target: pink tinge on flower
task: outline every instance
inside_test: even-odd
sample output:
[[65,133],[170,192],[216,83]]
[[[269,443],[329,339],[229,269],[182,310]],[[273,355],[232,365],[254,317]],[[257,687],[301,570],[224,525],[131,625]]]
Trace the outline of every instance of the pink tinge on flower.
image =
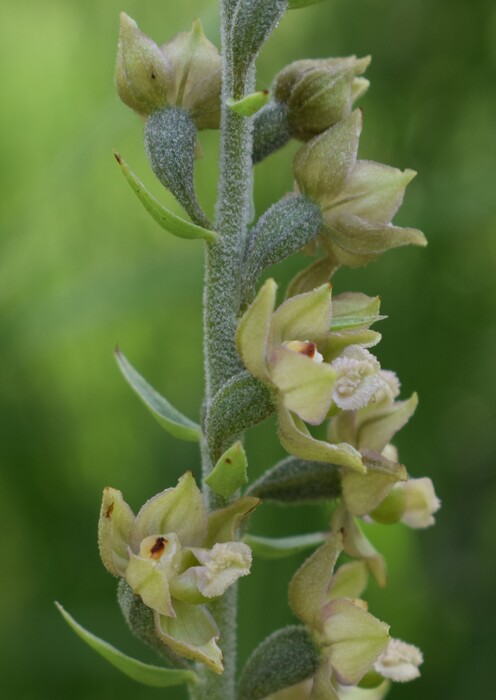
[[334,403],[343,410],[356,410],[367,406],[377,392],[385,388],[386,382],[380,372],[380,365],[376,358],[366,349],[358,345],[351,345],[343,350],[342,354],[331,363],[338,375],[333,394]]
[[408,682],[420,676],[420,672],[418,667],[423,663],[423,657],[422,652],[415,646],[394,638],[390,640],[387,648],[379,657],[374,665],[374,669],[385,678],[398,682]]

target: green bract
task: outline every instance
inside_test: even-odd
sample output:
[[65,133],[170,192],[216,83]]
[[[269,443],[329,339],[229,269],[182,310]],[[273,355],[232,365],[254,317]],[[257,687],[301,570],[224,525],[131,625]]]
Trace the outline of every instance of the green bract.
[[154,613],[156,634],[175,654],[203,662],[217,672],[222,672],[222,654],[216,643],[219,633],[215,622],[204,604],[220,596],[240,577],[249,574],[251,563],[251,550],[245,543],[230,541],[235,527],[253,508],[255,499],[246,497],[230,508],[207,514],[201,493],[189,471],[179,481],[177,486],[166,490],[148,501],[135,516],[118,490],[107,488],[104,492],[99,525],[99,544],[102,561],[111,574],[125,579],[131,588]]
[[379,318],[374,300],[368,299],[368,306],[373,309],[364,316],[356,309],[364,305],[363,294],[353,301],[349,299],[338,301],[337,334],[332,329],[332,290],[328,283],[310,292],[292,297],[275,310],[277,286],[273,280],[268,280],[242,318],[236,336],[238,349],[247,368],[254,376],[273,387],[279,397],[279,425],[281,441],[288,452],[305,459],[328,462],[365,472],[360,453],[354,447],[343,443],[333,445],[313,439],[304,424],[321,424],[330,411],[355,409],[365,406],[384,385],[377,359],[363,346],[376,344],[379,336],[369,330],[369,325]]
[[395,227],[391,222],[402,202],[406,186],[416,174],[411,170],[401,171],[395,168],[370,161],[357,160],[358,143],[362,125],[361,111],[356,110],[334,126],[310,141],[297,152],[294,162],[295,176],[300,190],[321,207],[324,223],[319,241],[326,254],[338,264],[354,267],[366,264],[387,250],[408,244],[427,245],[423,233],[415,229]]

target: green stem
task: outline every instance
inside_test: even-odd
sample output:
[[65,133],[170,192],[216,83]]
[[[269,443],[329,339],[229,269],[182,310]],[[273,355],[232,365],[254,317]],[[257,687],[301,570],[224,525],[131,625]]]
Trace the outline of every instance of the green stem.
[[[243,368],[235,346],[235,334],[240,310],[242,263],[251,205],[252,187],[252,121],[231,111],[226,104],[229,98],[238,100],[254,90],[254,70],[249,70],[247,75],[235,77],[234,65],[235,58],[229,45],[229,27],[235,4],[234,0],[220,0],[223,67],[220,172],[216,229],[218,236],[216,241],[206,243],[206,254],[204,298],[204,341],[205,345],[206,411],[215,393],[234,375]],[[223,597],[210,607],[220,630],[220,644],[223,653],[225,672],[220,676],[205,668],[200,669],[202,681],[192,692],[195,700],[234,700],[237,644],[236,632],[237,596],[236,586],[232,586]],[[207,447],[208,435],[207,443],[202,446],[202,466],[204,479],[212,469],[212,460]],[[210,509],[220,506],[209,492],[208,496]]]

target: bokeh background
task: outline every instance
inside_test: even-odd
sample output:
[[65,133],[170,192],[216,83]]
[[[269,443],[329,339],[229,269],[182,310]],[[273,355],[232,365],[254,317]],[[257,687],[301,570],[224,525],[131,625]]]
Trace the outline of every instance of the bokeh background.
[[[115,583],[100,564],[95,540],[101,490],[107,483],[121,489],[134,508],[199,464],[195,444],[176,442],[153,421],[122,381],[111,354],[117,341],[136,367],[179,408],[194,417],[199,413],[202,378],[201,323],[202,245],[170,238],[144,212],[115,167],[111,148],[117,148],[152,190],[174,209],[172,199],[154,180],[142,153],[142,124],[114,95],[113,76],[118,11],[126,10],[160,43],[200,16],[211,39],[219,41],[216,0],[83,0],[4,0],[0,9],[1,112],[0,365],[1,468],[0,475],[0,661],[3,697],[16,700],[133,698],[182,700],[183,690],[161,691],[135,685],[99,659],[72,634],[54,610],[53,599],[61,601],[82,624],[128,652],[150,662],[154,657],[128,634],[115,603]],[[496,488],[495,480],[496,244],[495,170],[496,164],[496,9],[493,0],[334,0],[286,16],[259,59],[259,87],[267,87],[276,71],[295,58],[373,54],[370,91],[361,102],[366,116],[360,156],[419,171],[396,221],[424,229],[431,245],[425,250],[404,249],[391,252],[368,268],[338,273],[334,288],[380,294],[388,320],[382,323],[383,341],[377,351],[383,366],[399,371],[405,397],[415,388],[422,398],[417,415],[397,439],[403,461],[414,476],[431,475],[444,504],[434,529],[413,533],[401,527],[373,526],[370,536],[389,559],[390,585],[385,591],[370,585],[371,611],[392,624],[393,634],[421,646],[426,658],[421,681],[394,689],[391,698],[487,698],[494,679]],[[256,562],[251,576],[241,582],[241,659],[272,630],[291,621],[285,585],[301,558],[272,563]],[[254,532],[273,535],[324,528],[327,510],[262,508],[254,520]],[[258,214],[292,186],[290,163],[296,146],[292,143],[255,171]],[[282,456],[270,421],[248,436],[251,476],[256,476]],[[217,170],[217,133],[203,133],[204,160],[198,163],[198,190],[207,210],[213,212]],[[305,261],[296,257],[272,271],[282,285]]]

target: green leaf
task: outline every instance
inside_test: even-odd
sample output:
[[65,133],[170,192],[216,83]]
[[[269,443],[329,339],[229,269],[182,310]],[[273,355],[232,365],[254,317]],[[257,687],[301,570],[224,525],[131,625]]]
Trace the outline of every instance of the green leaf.
[[57,608],[68,624],[79,637],[108,662],[130,678],[143,684],[156,687],[167,687],[187,683],[196,683],[198,679],[194,671],[165,668],[143,663],[124,654],[108,643],[100,639],[77,623],[64,609],[60,604],[56,602]]
[[259,497],[263,500],[286,504],[308,502],[313,502],[338,498],[341,494],[341,479],[339,467],[327,463],[308,461],[293,457],[288,457],[271,468],[249,487],[247,494]]
[[302,626],[291,626],[277,631],[262,642],[251,655],[245,665],[240,677],[237,696],[238,700],[259,700],[284,688],[297,684],[314,675],[318,665],[319,653],[315,647],[309,632]]
[[278,559],[287,557],[320,545],[327,539],[330,533],[317,532],[302,535],[279,538],[274,538],[262,537],[248,534],[244,536],[242,541],[249,545],[255,555],[265,559]]
[[227,102],[227,106],[234,112],[242,116],[249,117],[255,114],[266,105],[270,98],[270,94],[268,90],[263,90],[247,95],[240,100],[228,99]]
[[216,464],[214,468],[205,480],[211,490],[225,498],[229,498],[232,495],[248,481],[247,472],[247,457],[241,442],[238,441],[223,454]]
[[209,230],[180,218],[169,210],[163,205],[146,189],[144,185],[134,173],[129,168],[127,164],[118,153],[114,153],[115,158],[121,169],[122,173],[144,207],[151,215],[159,225],[170,233],[178,237],[185,239],[204,239],[209,241],[213,241],[217,239],[217,234],[213,231]]
[[150,386],[132,366],[121,352],[117,349],[115,353],[118,365],[125,379],[134,391],[143,402],[163,428],[175,437],[186,441],[199,442],[201,438],[202,434],[200,426],[189,419],[178,411],[163,397]]

